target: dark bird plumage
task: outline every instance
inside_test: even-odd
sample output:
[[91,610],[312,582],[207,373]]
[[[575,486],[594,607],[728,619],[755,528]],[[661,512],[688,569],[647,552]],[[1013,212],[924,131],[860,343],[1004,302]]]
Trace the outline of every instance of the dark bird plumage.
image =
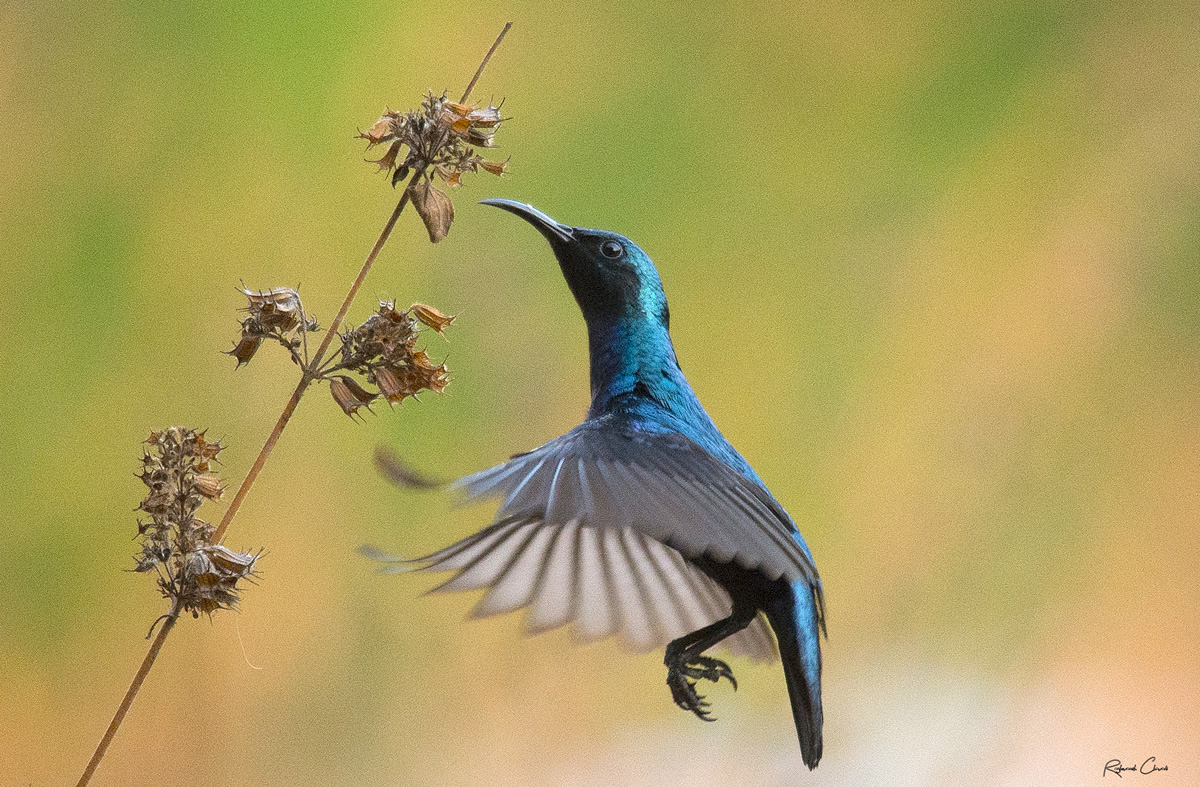
[[583,424],[538,448],[456,482],[469,498],[496,497],[502,500],[494,524],[417,562],[422,568],[457,572],[440,590],[489,589],[473,613],[482,617],[528,607],[528,628],[536,632],[575,622],[582,638],[596,639],[620,632],[634,650],[645,651],[665,645],[669,684],[675,703],[706,720],[708,703],[695,691],[695,680],[728,678],[736,688],[729,666],[702,653],[719,643],[758,660],[771,660],[778,645],[804,762],[814,768],[822,755],[819,632],[825,626],[821,583],[808,547],[792,520],[741,455],[725,440],[701,405],[681,371],[670,337],[667,303],[656,267],[636,244],[616,233],[563,226],[531,206],[507,200],[484,200],[527,220],[547,238],[588,325],[592,405]]

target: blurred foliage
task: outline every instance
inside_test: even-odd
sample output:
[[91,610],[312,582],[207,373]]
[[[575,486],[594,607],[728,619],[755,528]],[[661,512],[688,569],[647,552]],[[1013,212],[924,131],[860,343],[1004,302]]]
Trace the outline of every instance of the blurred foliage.
[[[459,317],[451,343],[429,348],[455,372],[449,394],[355,426],[321,394],[305,400],[229,537],[234,549],[267,548],[240,614],[179,626],[100,771],[98,783],[280,784],[369,783],[858,783],[899,771],[914,781],[1091,778],[1108,758],[1156,756],[1175,770],[1194,766],[1194,709],[1199,705],[1200,411],[1200,16],[1194,3],[742,3],[696,10],[688,3],[488,4],[424,1],[401,4],[8,3],[0,7],[0,313],[8,318],[0,381],[0,740],[0,783],[61,783],[77,776],[144,651],[141,637],[163,604],[144,578],[130,573],[139,444],[149,429],[183,422],[223,438],[226,478],[243,475],[295,382],[287,359],[267,357],[236,373],[223,351],[237,330],[238,284],[299,287],[307,308],[328,321],[398,195],[366,165],[357,133],[386,105],[415,105],[426,89],[459,91],[504,20],[516,23],[475,94],[505,99],[509,177],[466,185],[451,236],[432,248],[415,216],[404,216],[349,319],[361,322],[377,298],[431,302]],[[460,624],[471,599],[420,596],[430,577],[378,577],[353,550],[364,541],[415,555],[479,527],[488,514],[390,488],[369,464],[379,441],[439,475],[465,474],[565,431],[587,410],[584,328],[544,241],[512,217],[470,203],[488,195],[526,199],[566,223],[615,229],[635,238],[661,267],[680,359],[710,412],[802,525],[819,563],[829,599],[826,760],[811,778],[801,770],[778,669],[740,666],[741,692],[713,694],[718,724],[699,725],[671,707],[657,656],[629,657],[611,643],[576,649],[562,631],[524,642],[514,617]]]

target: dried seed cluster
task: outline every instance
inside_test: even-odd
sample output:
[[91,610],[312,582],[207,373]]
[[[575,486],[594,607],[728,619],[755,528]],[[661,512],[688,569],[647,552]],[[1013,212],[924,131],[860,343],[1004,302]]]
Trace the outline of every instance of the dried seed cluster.
[[[395,404],[426,389],[441,394],[449,381],[446,365],[433,362],[425,351],[416,348],[421,324],[427,326],[442,336],[454,319],[431,306],[415,303],[407,310],[397,310],[393,301],[383,301],[375,313],[357,328],[348,327],[339,335],[342,346],[317,368],[309,371],[314,380],[328,380],[333,398],[346,414],[353,416],[381,396],[390,404]],[[291,288],[281,288],[256,292],[242,287],[241,292],[248,298],[247,317],[241,322],[242,338],[230,353],[238,360],[238,367],[249,362],[265,338],[275,339],[290,352],[294,360],[308,371],[309,365],[304,345],[306,332],[319,329],[316,320],[306,315],[298,294]],[[350,374],[360,375],[367,384],[375,386],[379,391],[368,390]]]
[[[503,120],[499,106],[480,106],[450,101],[444,92],[438,97],[429,91],[418,109],[402,113],[389,108],[368,131],[359,133],[359,137],[368,140],[368,148],[388,143],[387,152],[375,162],[381,171],[392,171],[392,186],[409,177],[410,173],[419,173],[408,189],[408,194],[426,226],[431,241],[436,243],[447,235],[454,216],[452,202],[447,194],[432,185],[432,176],[437,176],[450,186],[460,186],[462,175],[482,170],[498,176],[505,174],[507,163],[486,160],[474,149],[494,147],[494,134]],[[404,147],[408,151],[401,157]]]
[[234,607],[239,599],[237,580],[252,576],[257,555],[239,553],[211,542],[215,528],[195,515],[205,500],[221,498],[225,486],[211,468],[223,446],[208,440],[203,432],[175,426],[151,434],[146,443],[151,447],[144,452],[140,478],[150,491],[138,508],[150,517],[148,521],[138,520],[138,531],[143,546],[134,570],[140,572],[157,571],[159,587],[164,596],[172,600],[172,611],[190,611],[194,616]]
[[234,348],[226,353],[236,358],[238,367],[250,362],[264,340],[274,339],[287,349],[296,363],[303,365],[301,354],[305,339],[305,333],[319,331],[319,326],[316,320],[306,315],[298,293],[294,288],[281,287],[266,291],[252,291],[242,286],[239,290],[248,298],[247,315],[241,322],[241,336]]
[[331,379],[331,392],[335,400],[347,415],[353,415],[381,396],[390,404],[398,403],[425,390],[442,393],[449,381],[445,364],[435,364],[425,351],[415,348],[420,334],[419,324],[424,324],[444,336],[444,329],[455,319],[426,304],[415,304],[407,310],[397,310],[393,301],[382,301],[375,313],[357,328],[348,328],[342,335],[341,359],[336,368],[357,373],[368,383],[377,387],[379,392],[369,391],[347,375],[339,375]]

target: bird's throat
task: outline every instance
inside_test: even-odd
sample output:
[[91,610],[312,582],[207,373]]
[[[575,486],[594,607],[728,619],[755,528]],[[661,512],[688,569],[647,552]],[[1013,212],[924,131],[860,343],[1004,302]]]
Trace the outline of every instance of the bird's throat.
[[612,321],[588,321],[592,404],[589,415],[600,415],[608,411],[619,401],[630,396],[643,396],[654,400],[668,409],[687,385],[681,373],[667,328],[658,321],[639,316],[625,317]]

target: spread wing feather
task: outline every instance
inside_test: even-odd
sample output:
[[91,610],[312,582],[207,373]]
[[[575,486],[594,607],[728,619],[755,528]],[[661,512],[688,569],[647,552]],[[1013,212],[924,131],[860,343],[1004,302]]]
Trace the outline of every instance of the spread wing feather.
[[[456,482],[468,498],[502,497],[495,523],[460,541],[416,561],[424,569],[456,573],[435,590],[488,589],[471,614],[483,617],[527,608],[526,629],[535,633],[574,623],[578,638],[593,641],[619,632],[632,650],[648,651],[731,614],[729,593],[687,559],[704,558],[760,571],[769,579],[807,580],[820,600],[820,585],[812,560],[788,515],[764,489],[680,434],[642,431],[608,417],[593,420],[531,452]],[[751,625],[722,643],[733,652],[769,661],[777,655],[774,640],[761,614]]]
[[[629,649],[645,653],[731,614],[731,602],[726,591],[672,548],[630,527],[619,529],[582,526],[578,518],[558,527],[537,520],[501,522],[417,561],[424,570],[458,572],[433,591],[459,591],[486,588],[487,592],[471,611],[473,617],[487,617],[527,608],[526,629],[533,634],[576,622],[575,634],[585,642],[620,633]],[[764,662],[775,659],[775,643],[760,615],[751,626],[722,643],[733,652]]]
[[483,497],[503,497],[497,520],[525,516],[558,526],[578,518],[584,527],[633,528],[676,549],[689,558],[705,555],[719,562],[736,561],[740,566],[759,570],[770,579],[805,580],[818,588],[816,566],[790,518],[767,491],[680,434],[642,431],[612,415],[590,421],[532,451],[453,483],[471,500]]

